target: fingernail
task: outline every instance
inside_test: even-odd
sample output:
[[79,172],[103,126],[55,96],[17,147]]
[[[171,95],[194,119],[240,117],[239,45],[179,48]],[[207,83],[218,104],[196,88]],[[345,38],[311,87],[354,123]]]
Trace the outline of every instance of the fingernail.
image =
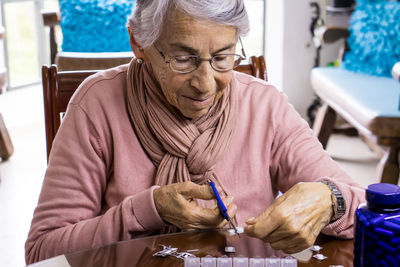
[[255,221],[255,217],[252,217],[248,219],[247,218],[246,223],[251,223]]
[[228,205],[230,205],[233,201],[234,199],[231,195],[228,199]]

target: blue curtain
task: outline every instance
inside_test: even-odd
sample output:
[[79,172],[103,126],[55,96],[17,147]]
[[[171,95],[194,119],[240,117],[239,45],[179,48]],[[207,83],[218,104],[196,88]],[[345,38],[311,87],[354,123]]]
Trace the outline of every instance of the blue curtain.
[[61,25],[63,36],[62,51],[71,52],[113,52],[130,51],[129,38],[126,26],[127,17],[131,14],[135,1],[123,0],[60,0],[61,20]]
[[350,20],[350,35],[348,39],[348,43],[350,50],[345,56],[342,66],[347,69],[357,72],[380,76],[391,76],[391,69],[396,62],[400,61],[400,2],[377,0],[358,0],[355,11],[353,13]]

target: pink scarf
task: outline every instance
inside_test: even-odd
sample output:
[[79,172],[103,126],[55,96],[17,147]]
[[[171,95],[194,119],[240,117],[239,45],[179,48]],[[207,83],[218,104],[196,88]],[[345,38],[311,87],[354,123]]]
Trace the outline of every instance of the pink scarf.
[[213,168],[216,163],[223,155],[229,146],[234,132],[237,114],[236,103],[236,93],[233,80],[229,85],[220,99],[210,109],[208,113],[197,119],[190,120],[186,118],[174,107],[167,102],[154,76],[150,63],[138,63],[134,58],[129,65],[127,83],[127,96],[129,113],[137,135],[143,147],[157,169],[155,184],[160,185],[165,185],[178,182],[191,181],[200,184],[206,183],[208,179],[214,180],[223,188]]

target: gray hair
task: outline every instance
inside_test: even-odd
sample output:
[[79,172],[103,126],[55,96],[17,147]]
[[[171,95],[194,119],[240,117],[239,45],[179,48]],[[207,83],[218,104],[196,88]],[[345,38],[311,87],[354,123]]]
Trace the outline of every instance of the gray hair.
[[195,18],[205,20],[209,20],[218,24],[236,27],[239,36],[243,36],[247,34],[249,30],[249,21],[243,0],[136,0],[136,5],[132,13],[128,18],[127,25],[131,30],[136,42],[140,47],[145,48],[151,46],[159,37],[163,28],[163,24],[168,14],[173,8],[177,8]]

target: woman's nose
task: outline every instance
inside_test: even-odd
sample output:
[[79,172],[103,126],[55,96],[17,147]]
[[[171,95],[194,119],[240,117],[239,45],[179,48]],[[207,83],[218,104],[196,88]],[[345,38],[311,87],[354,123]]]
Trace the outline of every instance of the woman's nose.
[[209,61],[202,61],[200,65],[197,70],[193,72],[193,76],[191,79],[190,85],[195,88],[201,93],[205,94],[211,91],[215,91],[216,84],[215,77],[215,72],[216,72],[212,67]]

